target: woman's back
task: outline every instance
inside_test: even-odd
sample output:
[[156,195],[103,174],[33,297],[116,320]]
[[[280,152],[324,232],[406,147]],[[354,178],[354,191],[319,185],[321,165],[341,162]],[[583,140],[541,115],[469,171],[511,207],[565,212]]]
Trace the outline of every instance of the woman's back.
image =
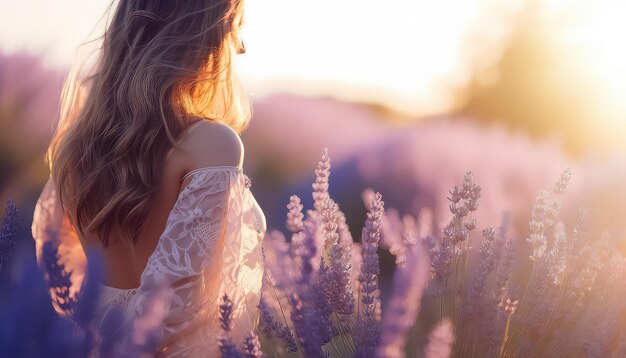
[[182,182],[183,176],[190,171],[201,167],[214,166],[232,166],[241,167],[243,158],[242,145],[238,135],[229,127],[220,123],[198,119],[195,123],[191,124],[185,134],[178,142],[181,146],[172,148],[164,162],[162,170],[162,179],[158,186],[143,227],[139,234],[135,247],[131,249],[123,240],[118,240],[114,237],[109,238],[109,244],[107,248],[102,247],[101,239],[95,232],[86,233],[81,240],[83,247],[99,247],[102,251],[106,268],[106,276],[104,284],[110,287],[125,289],[135,288],[139,286],[141,276],[149,257],[153,252],[165,227],[168,216],[178,197],[187,183]]

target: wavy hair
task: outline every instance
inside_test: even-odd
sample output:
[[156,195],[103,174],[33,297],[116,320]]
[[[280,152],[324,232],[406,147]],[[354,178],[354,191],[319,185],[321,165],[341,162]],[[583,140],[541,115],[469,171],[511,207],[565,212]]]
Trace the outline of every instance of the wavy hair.
[[245,129],[251,116],[250,102],[232,72],[232,54],[245,52],[238,34],[243,22],[243,0],[120,0],[116,10],[101,38],[101,45],[97,50],[97,59],[89,75],[81,76],[82,66],[75,65],[65,82],[61,97],[60,121],[47,152],[46,158],[63,207],[71,223],[81,236],[86,232],[96,232],[105,248],[110,244],[109,239],[113,234],[133,247],[143,226],[159,182],[167,153],[175,146],[193,117],[222,122],[240,132]]

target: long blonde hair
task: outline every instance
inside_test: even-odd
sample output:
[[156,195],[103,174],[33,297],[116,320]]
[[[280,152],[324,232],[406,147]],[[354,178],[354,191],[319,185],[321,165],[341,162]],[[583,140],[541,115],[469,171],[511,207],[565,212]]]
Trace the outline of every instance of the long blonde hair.
[[160,180],[165,158],[190,123],[187,118],[199,117],[226,123],[239,132],[246,127],[251,115],[250,102],[233,74],[232,59],[234,53],[242,50],[238,36],[243,16],[243,0],[120,0],[113,17],[104,33],[93,72],[88,76],[80,76],[81,69],[76,65],[66,80],[61,97],[60,121],[46,156],[63,207],[72,225],[82,236],[87,231],[97,233],[106,248],[110,243],[108,238],[113,234],[133,247],[144,224],[151,202]]

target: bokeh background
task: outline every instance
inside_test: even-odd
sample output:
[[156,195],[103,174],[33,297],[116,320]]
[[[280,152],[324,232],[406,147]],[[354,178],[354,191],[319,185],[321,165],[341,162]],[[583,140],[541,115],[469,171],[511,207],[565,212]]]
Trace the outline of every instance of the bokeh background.
[[[387,205],[404,214],[417,215],[422,207],[432,207],[435,227],[450,218],[446,197],[449,187],[462,181],[464,171],[471,170],[484,190],[478,215],[480,226],[498,225],[504,213],[510,214],[513,234],[523,241],[534,198],[539,189],[556,181],[563,170],[571,167],[573,175],[563,208],[563,221],[573,221],[580,206],[590,207],[593,230],[608,229],[614,236],[617,249],[626,250],[626,86],[625,3],[606,0],[450,0],[432,1],[410,0],[247,0],[243,38],[248,52],[236,58],[236,70],[253,102],[254,115],[250,127],[242,136],[246,149],[245,170],[253,180],[253,192],[264,209],[270,228],[283,229],[288,196],[297,193],[310,209],[310,190],[317,161],[326,146],[332,160],[330,192],[345,212],[355,237],[359,237],[365,214],[361,198],[362,190],[369,187],[381,192]],[[28,0],[16,1],[0,0],[0,200],[13,199],[22,212],[24,232],[28,232],[34,203],[49,174],[42,159],[58,118],[58,101],[65,76],[78,54],[78,46],[100,36],[106,11],[117,3],[106,0]]]

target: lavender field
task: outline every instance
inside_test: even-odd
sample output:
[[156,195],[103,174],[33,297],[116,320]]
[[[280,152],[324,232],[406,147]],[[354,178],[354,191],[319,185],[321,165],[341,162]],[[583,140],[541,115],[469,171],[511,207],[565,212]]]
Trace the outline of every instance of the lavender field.
[[[236,304],[223,294],[217,305],[220,335],[206,338],[226,357],[431,357],[597,357],[626,358],[626,48],[626,5],[611,1],[510,0],[417,2],[412,0],[303,2],[270,0],[246,2],[245,55],[233,59],[233,69],[251,101],[252,119],[240,136],[245,148],[243,167],[268,226],[262,243],[265,270],[256,326],[242,341],[235,338]],[[111,309],[102,330],[95,329],[95,311],[105,273],[101,252],[90,252],[88,262],[82,245],[67,245],[60,232],[46,232],[53,240],[36,248],[32,227],[36,201],[51,173],[43,159],[60,117],[62,92],[71,70],[91,48],[98,50],[102,22],[117,0],[39,2],[25,0],[0,4],[0,264],[0,357],[154,357],[168,306],[166,290],[158,290],[146,301],[145,316],[129,325],[122,311]]]
[[[527,237],[510,234],[511,215],[504,215],[498,227],[484,226],[476,219],[484,193],[469,171],[448,192],[450,220],[441,226],[434,225],[432,211],[424,207],[416,217],[386,207],[381,194],[368,189],[361,193],[367,215],[359,240],[354,240],[342,211],[329,194],[331,162],[326,150],[316,168],[312,190],[313,207],[305,210],[298,195],[290,196],[286,223],[289,239],[280,231],[271,231],[264,241],[266,268],[258,329],[242,342],[233,342],[229,335],[232,303],[226,295],[220,308],[222,335],[216,339],[223,357],[297,356],[380,357],[422,356],[427,357],[516,357],[539,356],[562,357],[621,357],[626,355],[626,336],[622,332],[626,310],[624,299],[625,259],[618,249],[620,243],[608,231],[596,232],[589,227],[590,209],[581,207],[575,225],[564,225],[560,213],[572,174],[568,168],[554,182],[538,192],[531,208]],[[0,339],[0,350],[22,357],[50,352],[55,356],[74,356],[124,354],[132,357],[148,354],[156,342],[150,339],[159,323],[159,306],[164,298],[155,297],[152,318],[145,324],[128,327],[124,334],[115,329],[121,316],[111,315],[110,331],[95,332],[90,326],[98,287],[92,283],[83,286],[77,295],[69,294],[73,275],[66,271],[52,241],[44,246],[44,270],[40,271],[30,257],[22,258],[15,281],[8,277],[3,280],[3,322]],[[16,240],[19,212],[9,201],[0,234],[0,262],[5,268]],[[393,275],[387,278],[380,270],[380,253],[387,251],[396,259]],[[97,261],[88,263],[87,277],[98,277],[102,270]],[[106,342],[94,353],[94,342]],[[51,305],[48,292],[54,293]]]

